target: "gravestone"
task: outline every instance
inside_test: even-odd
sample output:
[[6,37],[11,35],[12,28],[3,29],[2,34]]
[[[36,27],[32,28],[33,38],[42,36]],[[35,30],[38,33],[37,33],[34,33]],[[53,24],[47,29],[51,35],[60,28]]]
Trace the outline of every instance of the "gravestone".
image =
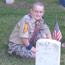
[[35,65],[60,65],[60,55],[61,47],[61,43],[55,40],[47,39],[41,39],[37,41],[36,46],[36,58],[35,62],[36,60]]
[[16,0],[6,0],[6,4],[13,4],[15,1]]

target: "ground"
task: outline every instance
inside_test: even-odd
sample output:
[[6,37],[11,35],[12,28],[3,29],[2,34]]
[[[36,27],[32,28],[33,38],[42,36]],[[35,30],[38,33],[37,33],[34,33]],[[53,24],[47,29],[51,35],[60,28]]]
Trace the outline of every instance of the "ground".
[[17,2],[13,4],[7,4],[3,2],[0,2],[0,5],[10,5],[21,6],[29,6],[31,5],[27,2]]

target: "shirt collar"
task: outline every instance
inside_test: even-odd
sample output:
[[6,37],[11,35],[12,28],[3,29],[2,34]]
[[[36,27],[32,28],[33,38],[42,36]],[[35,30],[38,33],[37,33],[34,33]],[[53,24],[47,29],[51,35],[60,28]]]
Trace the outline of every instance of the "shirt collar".
[[32,16],[33,23],[37,22],[36,21],[34,17]]

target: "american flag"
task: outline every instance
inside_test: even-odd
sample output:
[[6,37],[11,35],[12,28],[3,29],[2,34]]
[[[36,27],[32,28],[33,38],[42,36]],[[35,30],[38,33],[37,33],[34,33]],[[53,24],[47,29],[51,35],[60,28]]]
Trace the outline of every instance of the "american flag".
[[61,30],[60,32],[59,26],[57,21],[56,20],[55,28],[53,34],[53,39],[59,41],[61,41],[62,37]]

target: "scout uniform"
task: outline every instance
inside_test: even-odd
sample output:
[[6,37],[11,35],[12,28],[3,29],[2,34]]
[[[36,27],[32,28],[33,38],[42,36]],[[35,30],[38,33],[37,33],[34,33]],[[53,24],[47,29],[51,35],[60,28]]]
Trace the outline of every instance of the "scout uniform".
[[[21,39],[21,37],[28,38],[29,41],[32,36],[35,28],[35,22],[36,22],[34,18],[29,14],[28,14],[24,16],[16,25],[12,33],[11,34],[9,39],[10,43],[8,45],[9,49],[8,47],[8,53],[11,54],[15,53],[15,54],[20,56],[22,57],[26,57],[30,58],[28,57],[32,58],[35,56],[33,55],[32,55],[31,51],[26,49],[26,47],[23,43]],[[43,38],[41,37],[46,34],[50,34],[50,32],[49,28],[46,23],[45,23],[43,19],[41,19],[39,26],[39,31],[40,35],[39,38]]]

